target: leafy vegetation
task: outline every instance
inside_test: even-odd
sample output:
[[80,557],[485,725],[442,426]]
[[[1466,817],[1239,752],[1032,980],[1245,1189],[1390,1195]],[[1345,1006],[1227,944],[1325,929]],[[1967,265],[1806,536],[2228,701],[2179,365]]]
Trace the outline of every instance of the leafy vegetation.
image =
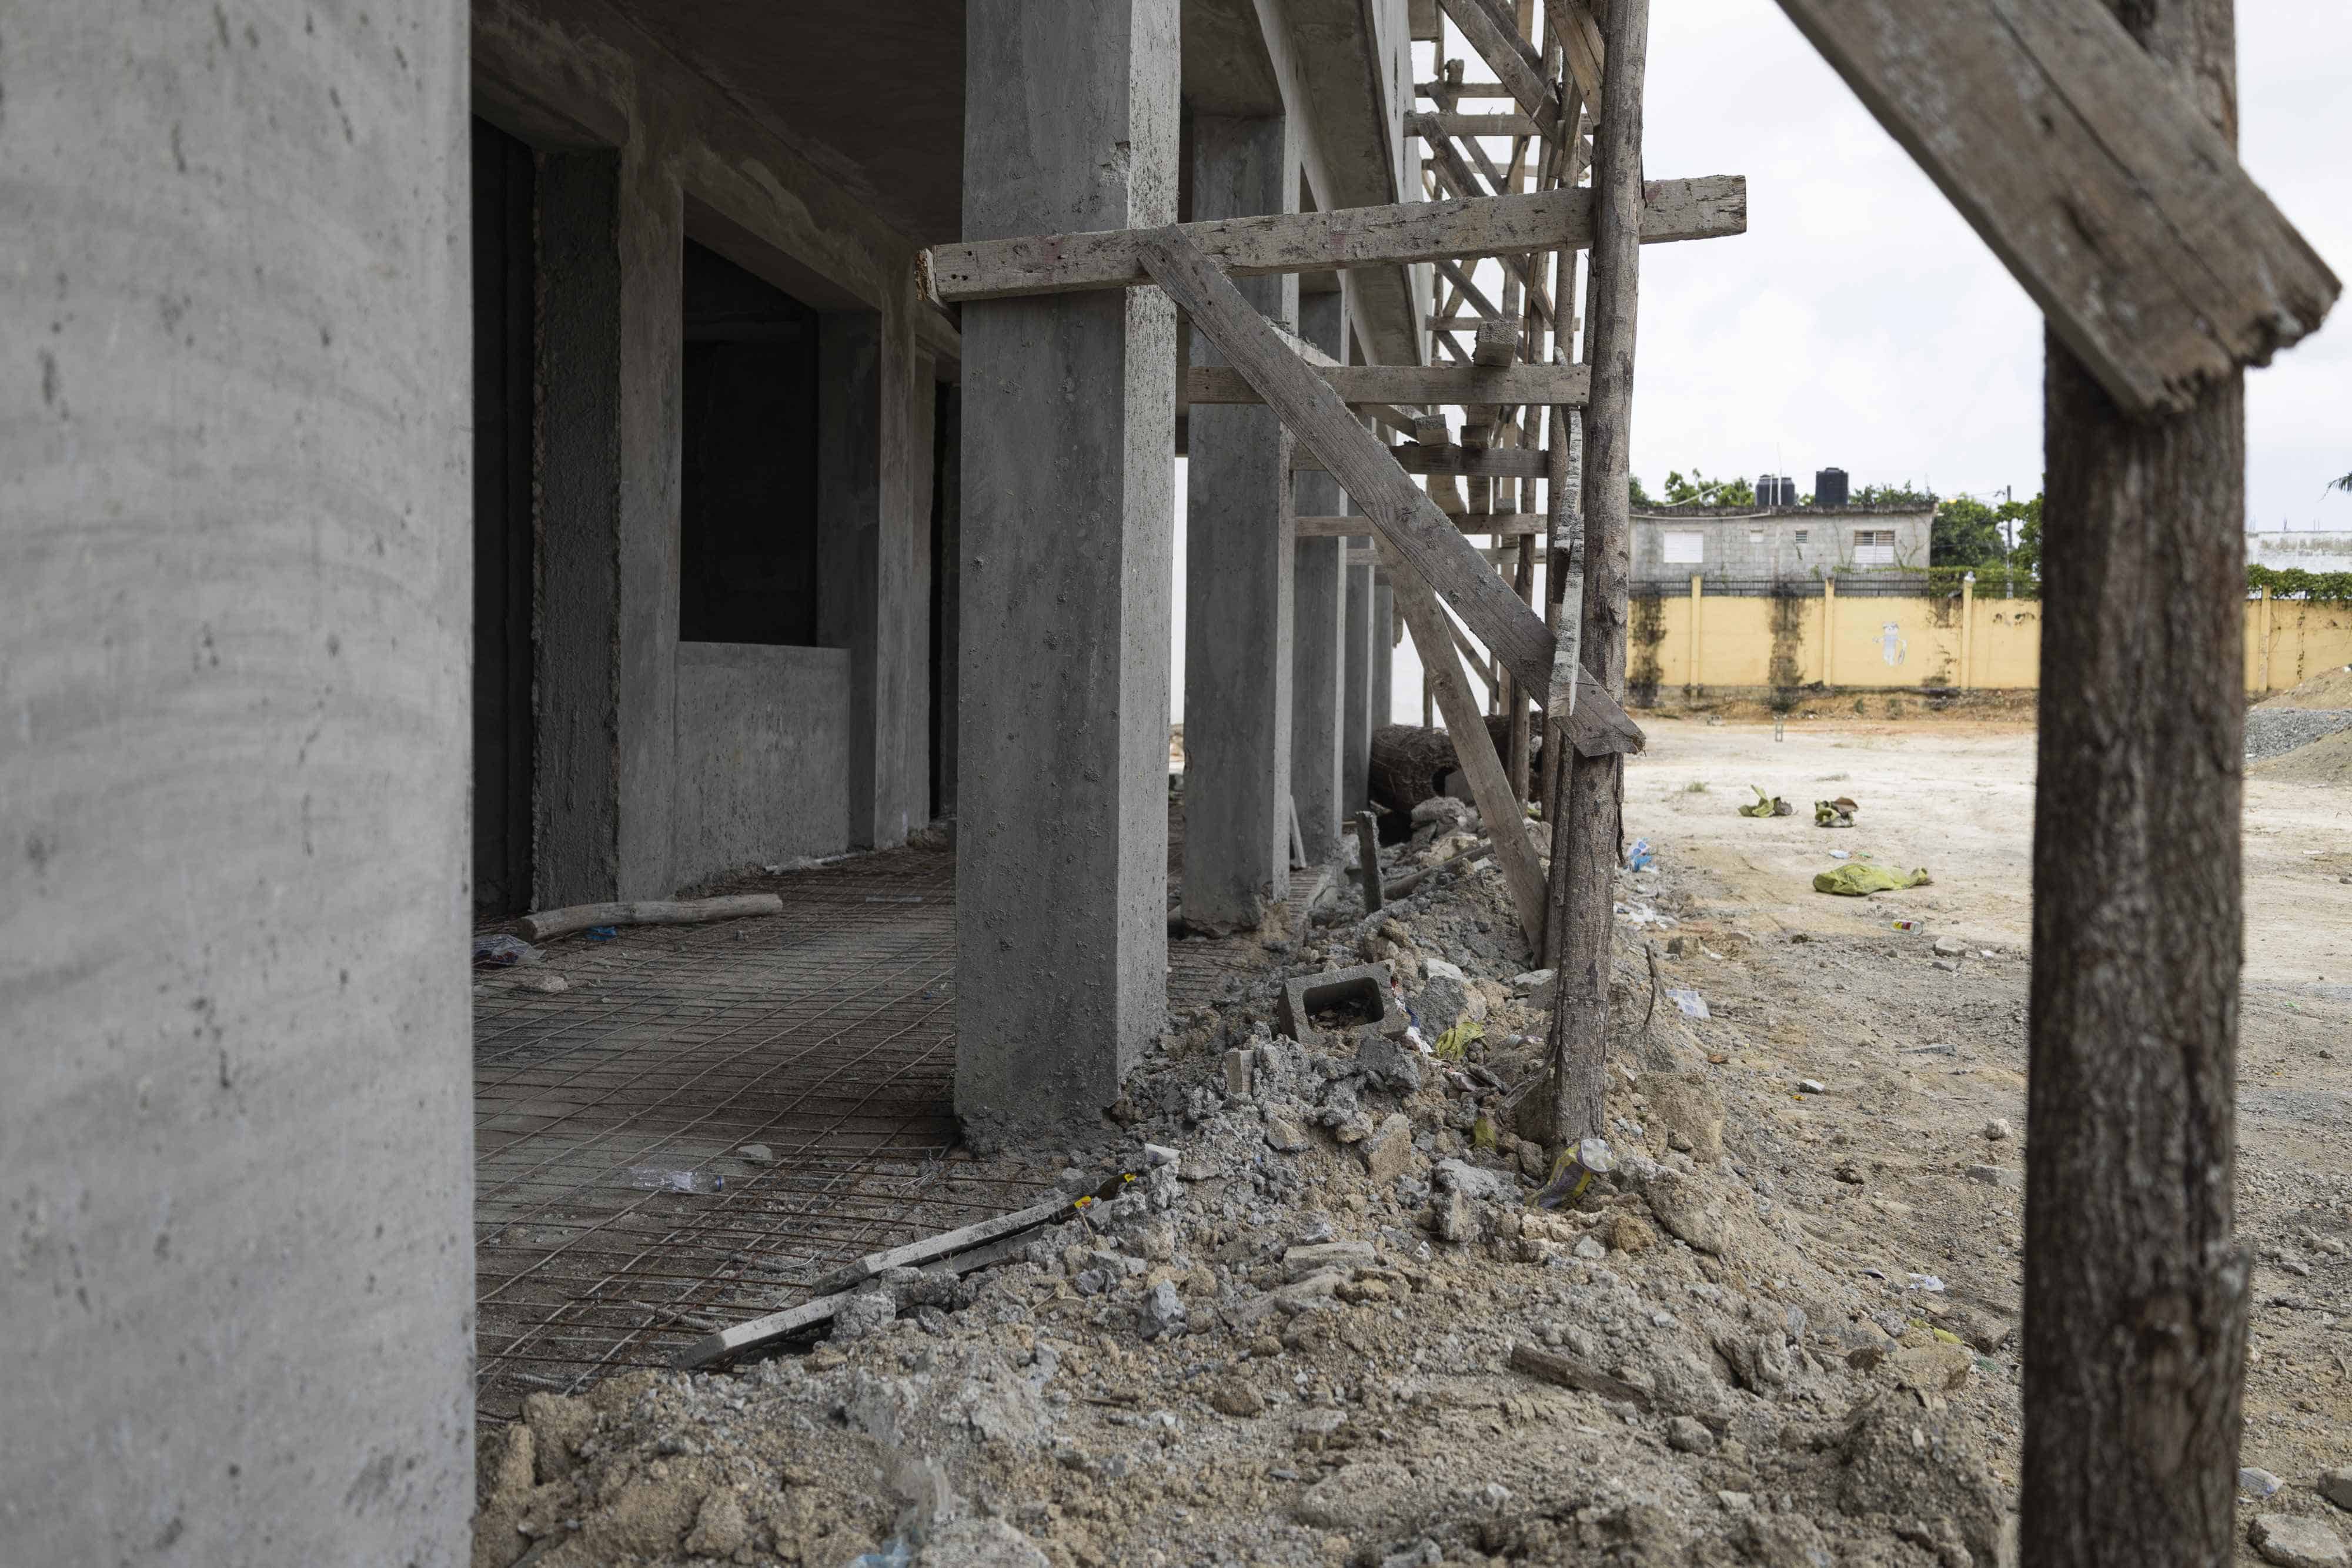
[[1902,485],[1866,486],[1850,495],[1849,505],[1860,507],[1932,507],[1940,499],[1931,491],[1914,488],[1906,479]]
[[2296,568],[2279,569],[2250,564],[2247,570],[2249,591],[2268,588],[2273,599],[2296,599],[2317,602],[2352,603],[2352,572],[2314,572]]
[[1666,505],[1696,505],[1753,507],[1757,500],[1753,486],[1744,477],[1710,480],[1694,466],[1687,479],[1680,471],[1670,471],[1664,487]]

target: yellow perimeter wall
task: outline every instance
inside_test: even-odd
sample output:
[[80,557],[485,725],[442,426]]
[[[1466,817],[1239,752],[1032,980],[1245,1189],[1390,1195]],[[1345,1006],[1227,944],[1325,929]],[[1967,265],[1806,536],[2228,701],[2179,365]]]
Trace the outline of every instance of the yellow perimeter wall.
[[[1967,594],[1948,599],[1829,594],[1801,598],[1708,595],[1697,582],[1684,594],[1633,600],[1628,685],[1666,692],[1692,688],[1760,688],[1811,685],[1862,689],[1943,686],[1969,689],[2032,689],[2039,685],[2040,601]],[[2352,605],[2269,599],[2267,592],[2245,602],[2245,686],[2250,695],[2286,689],[2326,670],[2352,664]]]

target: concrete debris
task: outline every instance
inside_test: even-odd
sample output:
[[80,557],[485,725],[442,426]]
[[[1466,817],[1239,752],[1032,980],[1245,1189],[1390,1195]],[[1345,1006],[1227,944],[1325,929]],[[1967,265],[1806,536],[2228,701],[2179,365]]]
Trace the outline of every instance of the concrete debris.
[[2352,1560],[2342,1537],[2332,1525],[2323,1520],[2287,1514],[2266,1514],[2254,1519],[2249,1531],[2249,1540],[2264,1560],[2282,1568],[2347,1568]]
[[2317,1485],[2320,1494],[2332,1503],[2347,1511],[2352,1511],[2352,1467],[2339,1467],[2322,1473]]
[[[1727,967],[1709,970],[1717,1018],[1643,1019],[1649,960],[1630,923],[1612,959],[1606,1168],[1554,1210],[1535,1202],[1557,1150],[1513,1115],[1544,1071],[1547,990],[1496,875],[1444,877],[1359,923],[1301,934],[1281,969],[1243,975],[1222,1001],[1181,1015],[1122,1087],[1120,1116],[1028,1168],[1066,1201],[1122,1171],[1135,1177],[1067,1218],[1058,1207],[969,1276],[896,1269],[856,1287],[814,1351],[803,1342],[724,1373],[628,1373],[573,1396],[535,1395],[512,1427],[487,1429],[478,1450],[478,1564],[562,1568],[620,1561],[1074,1564],[1130,1561],[1752,1563],[1999,1562],[2007,1497],[1973,1434],[2015,1408],[2010,1324],[1905,1283],[1921,1265],[1974,1283],[1961,1262],[1892,1250],[1877,1208],[1899,1190],[1880,1149],[1853,1146],[1846,1118],[1876,1113],[1876,1087],[1856,1071],[1853,1101],[1792,1104],[1789,1064],[1748,1066],[1780,1023]],[[1301,988],[1360,957],[1401,981],[1423,1040],[1466,1017],[1485,1024],[1458,1060],[1438,1061],[1370,1011],[1342,1022]],[[2015,1199],[1950,1177],[1950,1152],[1927,1166],[1941,1186],[1992,1209]],[[1433,841],[1466,816],[1452,804],[1431,812]],[[1669,879],[1642,896],[1687,915]],[[1747,950],[1710,933],[1707,953]]]

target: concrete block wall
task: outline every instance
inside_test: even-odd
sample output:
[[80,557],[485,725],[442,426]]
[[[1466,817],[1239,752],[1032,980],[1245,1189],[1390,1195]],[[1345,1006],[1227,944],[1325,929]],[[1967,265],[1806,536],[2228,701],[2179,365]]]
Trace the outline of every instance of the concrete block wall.
[[79,3],[9,7],[0,21],[0,156],[10,220],[0,224],[0,1559],[22,1563],[463,1564],[473,1499],[467,821],[472,551],[466,7],[455,0],[382,0],[352,9]]

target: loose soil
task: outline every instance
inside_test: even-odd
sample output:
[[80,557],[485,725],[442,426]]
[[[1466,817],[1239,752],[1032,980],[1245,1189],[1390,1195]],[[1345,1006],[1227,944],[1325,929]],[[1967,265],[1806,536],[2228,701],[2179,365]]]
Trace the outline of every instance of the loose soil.
[[[1543,993],[1491,864],[1442,873],[1379,917],[1337,903],[1213,1006],[1180,1016],[1093,1135],[1040,1159],[1074,1195],[1118,1167],[1141,1177],[1009,1264],[961,1283],[888,1278],[832,1342],[717,1375],[633,1374],[578,1399],[535,1396],[522,1424],[485,1432],[477,1564],[715,1562],[845,1564],[864,1551],[917,1563],[1538,1563],[1986,1565],[2009,1561],[2017,1435],[2017,1327],[2033,735],[2007,717],[1723,724],[1645,713],[1652,746],[1627,768],[1627,836],[1649,839],[1658,865],[1620,880],[1609,1131],[1622,1165],[1569,1208],[1534,1203],[1544,1152],[1515,1139],[1509,1096],[1539,1065]],[[2352,886],[2344,790],[2260,774],[2248,786],[2240,1231],[2257,1255],[2244,1458],[2285,1482],[2243,1512],[2352,1524],[2314,1490],[2319,1470],[2352,1460],[2342,1316],[2352,1303]],[[1279,979],[1362,961],[1388,962],[1426,1035],[1468,1014],[1485,1031],[1453,1065],[1363,1033],[1310,1052],[1271,1033]],[[1834,850],[1932,873],[1930,885],[1858,900],[1812,893]],[[1463,835],[1434,825],[1387,854],[1392,875],[1460,849]],[[1810,802],[1842,794],[1861,803],[1853,830],[1815,829]],[[1739,818],[1751,782],[1798,805],[1791,818]],[[1705,1019],[1651,1007],[1654,985],[1704,997]],[[1520,1369],[1543,1351],[1570,1386]]]

